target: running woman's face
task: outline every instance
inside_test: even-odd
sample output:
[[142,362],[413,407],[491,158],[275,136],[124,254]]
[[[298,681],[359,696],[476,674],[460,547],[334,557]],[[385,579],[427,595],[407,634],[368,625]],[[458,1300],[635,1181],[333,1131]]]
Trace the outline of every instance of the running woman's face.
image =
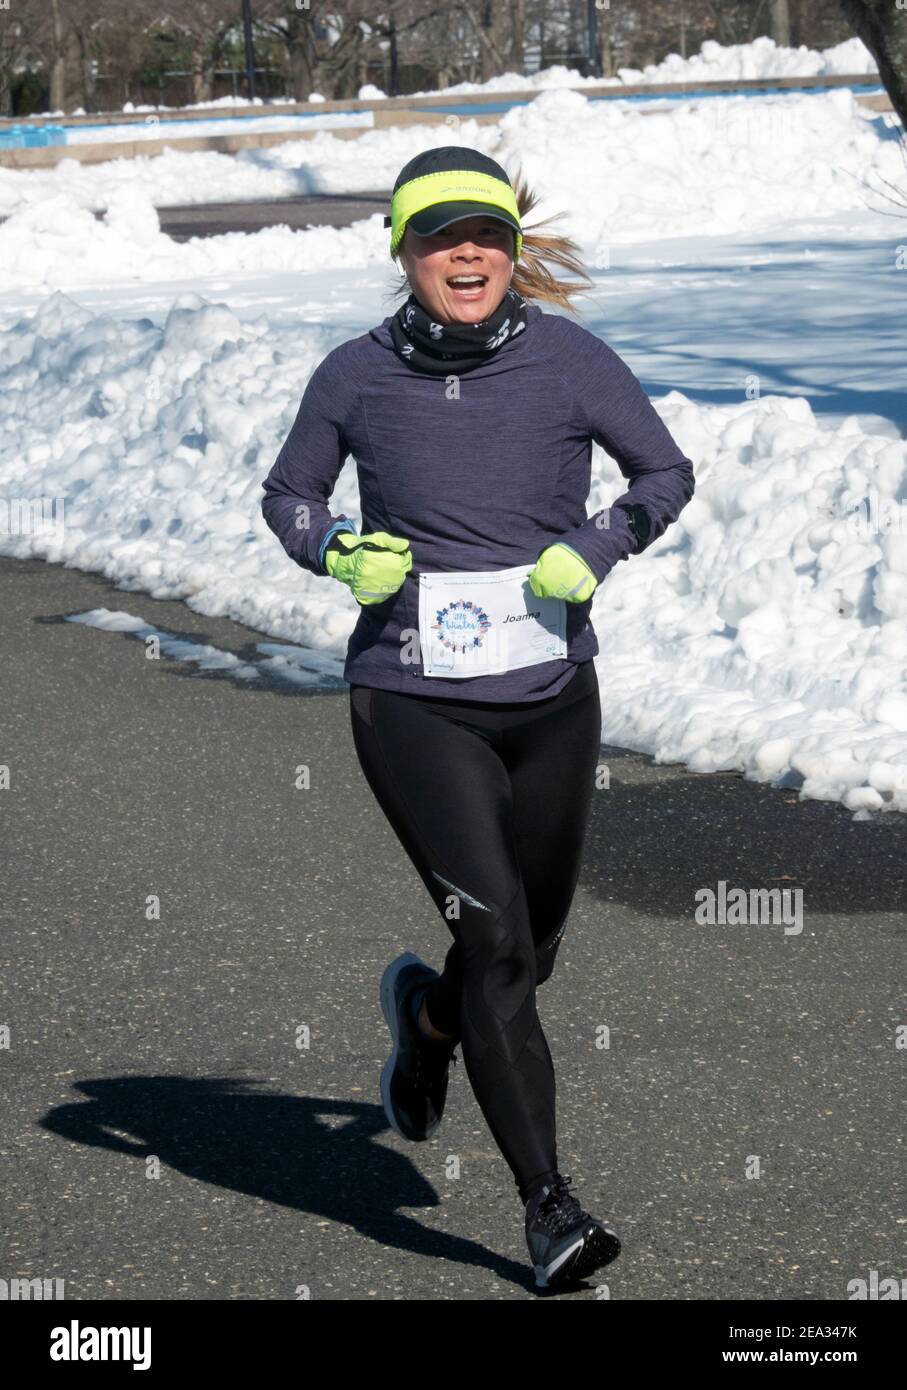
[[[510,226],[496,219],[479,215],[459,219],[429,236],[414,235],[408,227],[398,254],[414,295],[436,322],[475,324],[487,319],[499,306],[510,283],[514,264],[515,234]],[[481,277],[481,283],[460,288],[451,281],[464,276]]]

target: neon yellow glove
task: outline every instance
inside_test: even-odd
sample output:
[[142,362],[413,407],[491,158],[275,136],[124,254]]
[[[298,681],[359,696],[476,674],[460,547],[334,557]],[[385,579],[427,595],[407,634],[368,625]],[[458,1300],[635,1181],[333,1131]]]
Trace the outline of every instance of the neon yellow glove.
[[348,585],[357,601],[362,606],[381,602],[400,588],[412,566],[412,557],[408,540],[380,532],[360,536],[347,530],[334,534],[325,551],[324,558],[325,568],[332,577]]
[[528,577],[532,592],[537,598],[556,597],[571,602],[584,602],[591,598],[598,581],[585,560],[567,544],[558,542],[548,547],[541,553],[534,568]]

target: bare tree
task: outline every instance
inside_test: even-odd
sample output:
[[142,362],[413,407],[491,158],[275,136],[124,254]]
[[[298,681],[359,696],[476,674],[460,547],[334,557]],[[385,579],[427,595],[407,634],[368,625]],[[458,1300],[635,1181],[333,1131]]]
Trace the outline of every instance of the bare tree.
[[[327,31],[318,15],[310,8],[297,9],[280,0],[265,0],[255,6],[255,31],[267,34],[278,42],[283,48],[287,65],[290,91],[295,101],[307,101],[313,91],[321,91],[323,84],[321,74],[329,56],[330,44],[326,40]],[[323,33],[324,37],[319,40],[318,34]]]
[[614,74],[615,64],[611,15],[610,8],[601,10],[598,16],[598,58],[599,70],[603,78],[611,78]]
[[764,30],[769,17],[768,0],[738,0],[734,3],[728,3],[724,0],[712,0],[708,7],[711,13],[712,36],[721,44],[728,45],[750,42]]
[[[71,90],[79,95],[79,105],[86,111],[94,111],[97,105],[97,70],[106,52],[111,52],[111,45],[105,41],[105,30],[118,7],[117,0],[66,0],[66,17],[68,25],[68,43],[67,47],[68,81]],[[136,31],[134,13],[131,17],[131,29]],[[140,44],[144,49],[144,35]]]
[[35,57],[39,60],[48,82],[50,110],[68,112],[80,104],[87,110],[90,102],[95,56],[92,46],[91,31],[98,25],[97,10],[103,7],[104,0],[93,6],[86,0],[31,0],[26,12],[26,23],[30,28]]
[[791,47],[803,45],[815,49],[822,49],[838,43],[849,37],[849,27],[836,0],[789,0]]
[[193,0],[188,6],[180,0],[158,0],[158,27],[168,29],[182,38],[187,44],[189,59],[191,101],[197,103],[211,100],[213,96],[215,69],[222,56],[225,42],[233,30],[238,30],[241,22],[240,7],[236,0]]
[[50,106],[52,111],[65,110],[67,98],[66,85],[66,51],[69,37],[66,21],[64,17],[61,0],[50,0],[50,12],[47,27],[47,48],[50,83]]
[[13,86],[16,76],[29,69],[37,69],[39,64],[39,45],[38,38],[43,16],[35,9],[18,8],[5,13],[0,21],[0,115],[7,116],[13,114]]
[[523,73],[525,64],[526,4],[526,0],[511,0],[510,10],[511,14],[510,22],[511,40],[511,62],[515,71]]
[[508,38],[512,36],[512,27],[508,35],[508,20],[512,20],[512,12],[503,8],[494,0],[458,0],[454,7],[462,15],[478,46],[480,67],[478,80],[485,81],[496,74],[504,72],[508,68],[507,56],[509,48]]
[[291,90],[295,100],[306,100],[314,90],[338,98],[354,96],[364,81],[369,63],[381,59],[389,46],[405,44],[415,31],[442,8],[443,0],[348,0],[340,6],[295,9],[287,6],[286,0],[260,0],[255,9],[255,27],[279,42],[286,55]]
[[[384,50],[383,45],[390,49],[392,77],[390,96],[400,95],[397,74],[402,55],[414,55],[423,36],[433,20],[447,9],[443,0],[373,0],[364,8],[368,10],[367,23],[370,29],[371,54],[378,57]],[[433,48],[429,48],[433,69],[438,69],[438,55]]]
[[772,11],[771,15],[772,37],[777,45],[786,47],[790,46],[791,31],[789,5],[788,0],[772,0]]
[[856,33],[876,59],[881,80],[904,127],[907,127],[907,10],[898,7],[889,0],[840,0],[842,11]]

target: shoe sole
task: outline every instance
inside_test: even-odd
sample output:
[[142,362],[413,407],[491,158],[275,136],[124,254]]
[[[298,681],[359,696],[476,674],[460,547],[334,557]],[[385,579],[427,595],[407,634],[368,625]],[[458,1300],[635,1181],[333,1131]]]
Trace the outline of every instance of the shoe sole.
[[579,1281],[615,1260],[621,1251],[621,1243],[615,1231],[603,1223],[604,1229],[597,1225],[570,1251],[566,1253],[555,1270],[546,1273],[545,1266],[533,1265],[537,1288],[560,1288]]
[[379,996],[382,1012],[393,1041],[392,1051],[381,1072],[380,1085],[383,1107],[388,1122],[396,1133],[409,1142],[422,1142],[430,1137],[438,1127],[439,1121],[423,1135],[414,1136],[401,1128],[397,1120],[390,1094],[390,1084],[396,1066],[399,1049],[399,1023],[395,1000],[395,988],[397,978],[402,969],[415,965],[429,969],[426,963],[413,953],[407,952],[397,958],[386,967],[380,983]]

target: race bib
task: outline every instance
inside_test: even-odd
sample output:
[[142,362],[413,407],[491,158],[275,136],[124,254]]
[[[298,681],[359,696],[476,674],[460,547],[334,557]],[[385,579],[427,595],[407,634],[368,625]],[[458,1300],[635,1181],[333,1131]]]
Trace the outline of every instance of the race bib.
[[535,598],[527,579],[535,565],[523,565],[503,570],[482,572],[419,573],[419,635],[424,676],[453,678],[502,673],[566,657],[566,603],[562,598]]

